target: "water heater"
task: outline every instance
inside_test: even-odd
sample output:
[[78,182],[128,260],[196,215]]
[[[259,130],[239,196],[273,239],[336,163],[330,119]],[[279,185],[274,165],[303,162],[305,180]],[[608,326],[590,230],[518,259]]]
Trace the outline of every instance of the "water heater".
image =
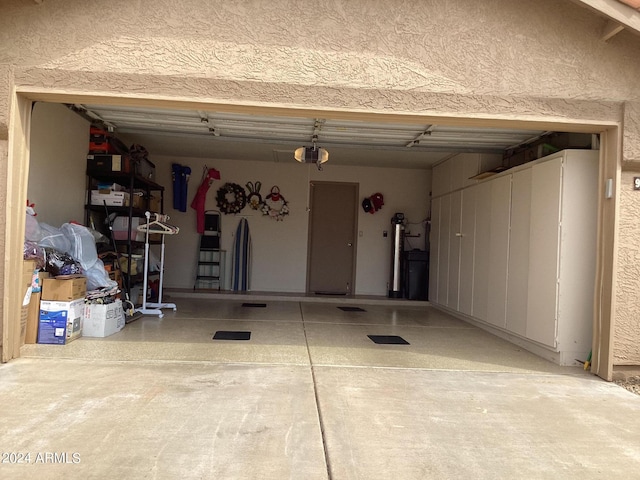
[[403,261],[404,239],[405,226],[404,223],[404,213],[395,213],[391,220],[392,227],[391,258],[391,265],[388,297],[393,298],[402,298],[403,273],[402,271]]

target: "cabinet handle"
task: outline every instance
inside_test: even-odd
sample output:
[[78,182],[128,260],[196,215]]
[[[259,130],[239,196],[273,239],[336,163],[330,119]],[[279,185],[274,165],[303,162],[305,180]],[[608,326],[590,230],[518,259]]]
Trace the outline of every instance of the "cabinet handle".
[[456,233],[455,236],[458,237],[463,237],[463,234],[461,233]]

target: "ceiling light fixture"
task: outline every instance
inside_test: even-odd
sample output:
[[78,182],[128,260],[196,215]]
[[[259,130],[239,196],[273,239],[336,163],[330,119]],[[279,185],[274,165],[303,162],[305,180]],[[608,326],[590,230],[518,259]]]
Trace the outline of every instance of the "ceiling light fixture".
[[316,163],[318,170],[322,170],[322,164],[328,161],[329,157],[329,152],[325,149],[317,146],[317,135],[313,135],[312,139],[313,143],[313,147],[301,147],[295,150],[294,155],[295,160],[301,163]]

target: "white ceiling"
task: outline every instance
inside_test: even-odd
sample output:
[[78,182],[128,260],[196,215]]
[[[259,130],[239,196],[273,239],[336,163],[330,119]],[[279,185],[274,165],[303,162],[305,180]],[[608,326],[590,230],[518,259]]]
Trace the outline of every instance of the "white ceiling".
[[407,124],[332,119],[253,115],[210,111],[156,109],[85,104],[75,105],[74,109],[88,118],[113,128],[114,134],[127,145],[135,143],[142,145],[153,155],[218,159],[294,162],[293,151],[300,146],[312,146],[314,135],[318,145],[329,151],[329,164],[378,166],[390,166],[404,168],[427,168],[450,155],[463,152],[502,153],[508,149],[536,138],[545,132],[537,130],[498,129],[421,124]]

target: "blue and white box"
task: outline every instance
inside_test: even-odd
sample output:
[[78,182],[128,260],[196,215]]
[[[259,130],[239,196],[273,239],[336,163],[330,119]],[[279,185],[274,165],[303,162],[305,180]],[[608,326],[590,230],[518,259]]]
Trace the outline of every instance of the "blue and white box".
[[64,345],[78,338],[82,335],[83,318],[84,310],[84,299],[82,298],[68,302],[41,300],[40,305],[40,309],[38,335],[38,343],[43,344],[57,344]]

